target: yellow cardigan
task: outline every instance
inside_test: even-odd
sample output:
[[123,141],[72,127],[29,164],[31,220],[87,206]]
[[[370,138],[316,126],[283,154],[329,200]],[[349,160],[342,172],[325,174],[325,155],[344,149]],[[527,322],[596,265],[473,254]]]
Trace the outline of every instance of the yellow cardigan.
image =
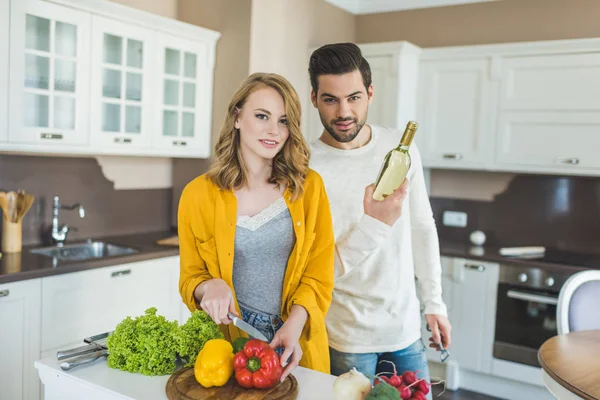
[[[304,354],[299,365],[326,373],[330,372],[328,343],[324,320],[331,302],[334,279],[334,236],[330,208],[322,179],[315,171],[310,170],[306,177],[303,195],[291,202],[291,190],[285,191],[284,196],[292,218],[296,241],[288,262],[283,284],[281,317],[286,320],[294,303],[302,306],[308,311],[308,319],[299,342]],[[198,309],[193,294],[197,285],[208,279],[222,278],[233,290],[236,309],[240,312],[235,293],[232,279],[237,207],[237,200],[233,192],[221,189],[203,175],[196,178],[186,186],[181,196],[178,212],[178,231],[180,243],[180,275],[179,288],[183,301],[191,311]],[[220,329],[230,341],[245,335],[231,324]]]

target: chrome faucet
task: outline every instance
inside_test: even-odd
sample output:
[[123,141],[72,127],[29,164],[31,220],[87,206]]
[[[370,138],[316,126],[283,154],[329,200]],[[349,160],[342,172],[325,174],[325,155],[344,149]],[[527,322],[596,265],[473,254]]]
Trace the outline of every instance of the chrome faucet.
[[67,237],[67,235],[70,229],[68,225],[64,224],[59,227],[58,219],[59,213],[59,209],[72,210],[78,208],[80,218],[85,218],[85,211],[82,205],[79,203],[74,204],[69,206],[60,204],[59,196],[55,196],[53,200],[53,208],[52,231],[52,239],[58,247],[62,247]]

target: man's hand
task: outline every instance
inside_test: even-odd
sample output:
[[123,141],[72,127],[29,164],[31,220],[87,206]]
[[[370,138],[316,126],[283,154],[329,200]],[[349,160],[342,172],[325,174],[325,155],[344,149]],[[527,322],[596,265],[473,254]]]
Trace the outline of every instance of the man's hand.
[[443,348],[446,349],[450,347],[451,341],[451,325],[447,317],[442,315],[432,314],[426,314],[425,317],[432,334],[430,341],[429,347],[436,348],[439,352],[438,344],[442,344]]
[[399,219],[402,213],[402,205],[408,193],[408,179],[405,179],[402,185],[390,195],[380,201],[373,199],[373,195],[375,188],[375,184],[371,184],[366,188],[363,202],[365,215],[366,214],[392,227],[395,222]]

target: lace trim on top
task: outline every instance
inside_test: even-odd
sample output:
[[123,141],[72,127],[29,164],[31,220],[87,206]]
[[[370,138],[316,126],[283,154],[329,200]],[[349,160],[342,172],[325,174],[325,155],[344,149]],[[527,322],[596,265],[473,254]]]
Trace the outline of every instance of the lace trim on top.
[[259,213],[251,217],[249,216],[237,216],[237,226],[254,231],[258,230],[262,226],[280,214],[287,209],[287,205],[283,197],[281,197],[273,203],[264,209]]

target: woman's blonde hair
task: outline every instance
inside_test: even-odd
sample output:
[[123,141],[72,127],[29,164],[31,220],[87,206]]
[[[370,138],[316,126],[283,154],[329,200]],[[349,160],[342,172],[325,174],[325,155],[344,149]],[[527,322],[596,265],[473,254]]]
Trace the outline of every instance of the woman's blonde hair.
[[300,129],[301,107],[297,93],[289,82],[282,76],[272,73],[255,73],[246,78],[231,100],[215,148],[215,158],[212,166],[207,174],[208,178],[222,189],[231,190],[242,187],[247,184],[248,171],[240,150],[240,132],[235,127],[235,122],[250,94],[261,88],[273,88],[283,97],[289,135],[283,147],[272,160],[272,175],[268,182],[278,185],[284,185],[292,191],[292,199],[295,199],[303,193],[305,179],[309,169],[309,163],[310,151]]

